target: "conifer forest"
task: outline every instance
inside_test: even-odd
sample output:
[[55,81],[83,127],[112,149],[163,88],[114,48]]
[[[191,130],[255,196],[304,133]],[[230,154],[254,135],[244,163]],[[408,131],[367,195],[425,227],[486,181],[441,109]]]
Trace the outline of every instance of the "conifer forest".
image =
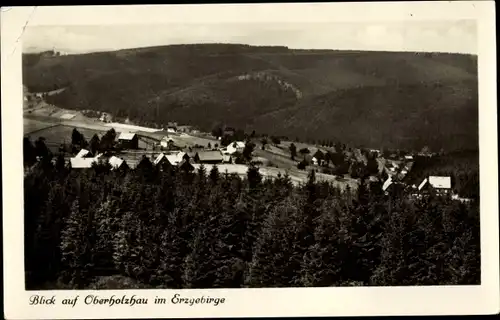
[[24,205],[26,290],[53,289],[207,288],[316,287],[342,286],[472,285],[480,283],[480,232],[478,199],[465,203],[431,194],[427,197],[411,198],[402,193],[384,194],[379,183],[361,179],[358,190],[337,189],[327,182],[318,182],[312,169],[307,182],[295,187],[286,174],[274,179],[263,177],[256,166],[250,166],[246,177],[226,173],[208,165],[193,171],[177,167],[156,168],[146,157],[136,168],[113,172],[107,164],[98,164],[87,170],[77,170],[66,167],[63,160],[54,162],[43,160],[26,172],[24,179]]

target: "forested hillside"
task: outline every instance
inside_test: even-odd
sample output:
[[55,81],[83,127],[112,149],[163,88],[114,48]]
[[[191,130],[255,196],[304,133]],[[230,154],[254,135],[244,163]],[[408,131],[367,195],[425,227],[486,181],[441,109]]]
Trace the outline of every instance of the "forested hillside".
[[66,88],[63,92],[46,98],[51,103],[67,109],[91,109],[109,112],[120,118],[127,118],[139,124],[164,123],[171,121],[198,126],[201,130],[210,131],[215,124],[222,123],[245,130],[311,140],[332,139],[358,146],[415,149],[427,146],[434,150],[478,149],[477,56],[455,54],[336,51],[320,50],[294,50],[283,47],[257,47],[241,45],[211,44],[199,44],[130,49],[111,52],[63,56],[25,54],[23,61],[24,83],[32,93]]
[[54,167],[49,160],[42,160],[24,178],[26,283],[27,289],[44,289],[97,288],[104,289],[133,288],[192,288],[289,287],[372,285],[378,286],[480,284],[480,255],[479,210],[477,201],[466,204],[444,198],[433,197],[416,200],[395,196],[385,196],[377,182],[370,187],[362,182],[357,193],[335,189],[328,183],[317,183],[312,171],[306,184],[295,188],[286,175],[274,180],[261,178],[257,168],[250,168],[246,178],[221,173],[209,167],[193,172],[176,169],[159,172],[145,157],[137,169],[127,172],[112,172],[107,165],[98,165],[88,170],[68,170],[59,159]]

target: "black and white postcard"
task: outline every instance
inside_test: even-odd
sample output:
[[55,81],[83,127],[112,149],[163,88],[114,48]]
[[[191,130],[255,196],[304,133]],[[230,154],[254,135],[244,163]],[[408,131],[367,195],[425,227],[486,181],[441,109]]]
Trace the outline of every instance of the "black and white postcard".
[[498,190],[495,16],[494,3],[489,1],[423,2],[124,6],[2,7],[2,131],[5,315],[7,319],[306,316],[485,314],[499,312]]

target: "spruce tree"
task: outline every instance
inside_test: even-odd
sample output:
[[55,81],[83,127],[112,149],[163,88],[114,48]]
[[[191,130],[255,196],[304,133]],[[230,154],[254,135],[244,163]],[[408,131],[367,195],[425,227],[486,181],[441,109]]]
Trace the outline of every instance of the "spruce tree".
[[70,283],[74,288],[83,289],[89,282],[93,267],[92,250],[93,246],[92,241],[89,237],[92,227],[92,216],[86,208],[80,204],[80,200],[74,200],[70,213],[68,217],[65,221],[65,229],[62,231],[61,240],[62,262],[66,267],[63,275]]

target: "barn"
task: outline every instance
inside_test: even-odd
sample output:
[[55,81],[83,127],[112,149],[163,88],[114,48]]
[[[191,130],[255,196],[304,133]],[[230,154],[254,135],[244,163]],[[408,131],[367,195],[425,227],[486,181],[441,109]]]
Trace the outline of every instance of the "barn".
[[212,164],[218,164],[223,162],[224,158],[221,152],[219,151],[201,151],[196,154],[195,159],[194,157],[195,162],[201,163]]
[[138,149],[138,142],[139,140],[137,134],[133,133],[126,132],[122,132],[118,138],[118,142],[119,142],[122,148],[129,149]]

